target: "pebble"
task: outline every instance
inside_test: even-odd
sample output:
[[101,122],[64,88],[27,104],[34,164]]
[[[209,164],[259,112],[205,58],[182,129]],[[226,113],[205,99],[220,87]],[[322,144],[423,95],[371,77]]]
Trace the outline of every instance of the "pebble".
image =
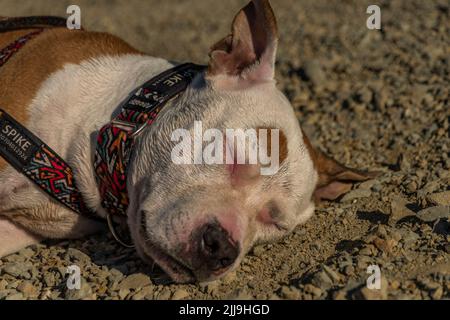
[[438,193],[434,193],[427,196],[427,200],[431,203],[435,205],[442,206],[450,206],[450,190],[449,190],[447,191],[446,191]]
[[422,220],[427,222],[431,222],[441,218],[450,218],[450,206],[434,206],[436,207],[432,207],[421,210],[417,213],[417,217],[418,217]]
[[128,290],[132,289],[134,290],[147,286],[151,284],[151,280],[150,279],[147,275],[141,273],[137,273],[129,276],[123,279],[118,286],[118,290],[124,289]]
[[392,222],[396,222],[406,217],[415,215],[415,213],[407,207],[408,201],[406,200],[402,197],[398,195],[394,195],[392,198],[390,206],[391,208],[390,215],[390,219]]
[[370,289],[365,285],[359,290],[355,293],[355,297],[358,299],[369,300],[384,300],[388,299],[388,287],[389,285],[385,277],[381,276],[381,284],[380,289]]
[[342,199],[341,198],[341,202],[347,202],[359,199],[364,198],[370,197],[372,193],[370,190],[364,189],[355,189],[357,190],[353,190],[344,195]]
[[3,272],[12,276],[15,277],[27,279],[30,279],[31,277],[30,273],[28,272],[32,267],[33,266],[29,263],[10,263],[3,267]]
[[73,289],[66,288],[66,290],[65,299],[70,300],[88,300],[93,298],[93,294],[92,289],[87,281],[83,278],[81,278],[80,290],[75,288]]
[[19,293],[16,293],[9,295],[4,299],[6,300],[23,300],[25,299],[22,293],[18,292]]
[[307,284],[306,286],[305,284],[305,291],[312,294],[316,299],[322,295],[322,290],[319,288],[311,284]]
[[73,248],[68,248],[67,253],[65,259],[68,260],[72,261],[74,260],[83,263],[87,263],[91,261],[91,259],[88,255],[81,251],[77,249]]
[[130,294],[130,290],[126,288],[121,288],[118,293],[118,295],[121,300],[125,300],[126,297]]
[[259,246],[255,246],[252,251],[253,255],[258,256],[259,256],[265,252],[265,249],[263,245],[257,245]]
[[173,293],[172,298],[174,300],[182,300],[188,298],[190,296],[189,292],[188,292],[184,289],[178,289]]
[[324,271],[329,277],[333,282],[333,283],[338,282],[340,281],[342,277],[335,271],[329,267],[325,265],[322,266],[322,267]]
[[172,293],[170,289],[168,288],[164,288],[159,294],[157,297],[159,300],[169,300],[172,295]]
[[146,286],[140,290],[132,296],[132,300],[134,300],[153,299],[154,289],[152,286]]
[[38,290],[32,283],[28,281],[25,281],[18,285],[17,290],[21,292],[24,296],[26,298],[32,298],[37,296],[38,294]]
[[312,284],[318,287],[326,289],[330,288],[333,284],[333,281],[327,274],[323,269],[315,274],[314,275],[311,281]]
[[301,296],[301,291],[296,288],[292,286],[283,286],[280,291],[280,294],[282,298],[289,300],[299,300]]

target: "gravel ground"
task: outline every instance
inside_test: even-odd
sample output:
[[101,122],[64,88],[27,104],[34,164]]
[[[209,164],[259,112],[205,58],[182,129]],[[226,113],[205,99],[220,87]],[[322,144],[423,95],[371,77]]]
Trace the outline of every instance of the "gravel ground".
[[[379,178],[361,184],[337,202],[324,202],[317,209],[314,217],[281,242],[256,247],[245,259],[239,269],[222,280],[204,286],[167,284],[165,276],[142,263],[132,250],[121,248],[107,233],[79,241],[51,242],[31,247],[0,260],[0,299],[215,299],[219,298],[264,299],[450,299],[450,192],[449,121],[450,18],[448,1],[378,1],[382,10],[382,31],[371,31],[365,28],[367,1],[277,0],[273,4],[279,23],[281,37],[277,73],[280,88],[286,93],[295,108],[300,122],[314,144],[349,166],[383,171]],[[182,61],[207,62],[208,47],[227,33],[233,16],[245,2],[236,0],[223,2],[208,0],[182,1],[89,1],[72,1],[81,5],[84,26],[92,30],[103,30],[119,35],[137,47],[153,55]],[[0,0],[0,15],[64,14],[69,1],[31,0]],[[66,290],[66,267],[73,264],[80,266],[83,278],[81,290]],[[367,265],[379,265],[382,277],[382,290],[367,290]]]

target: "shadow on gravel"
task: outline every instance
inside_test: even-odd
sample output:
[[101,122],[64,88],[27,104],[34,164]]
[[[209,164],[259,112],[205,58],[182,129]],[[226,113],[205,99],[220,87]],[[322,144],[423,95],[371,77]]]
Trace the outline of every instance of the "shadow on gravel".
[[387,224],[389,220],[389,215],[387,214],[382,213],[381,211],[377,211],[365,212],[358,211],[356,214],[359,219],[368,221],[374,224],[380,223],[383,224]]

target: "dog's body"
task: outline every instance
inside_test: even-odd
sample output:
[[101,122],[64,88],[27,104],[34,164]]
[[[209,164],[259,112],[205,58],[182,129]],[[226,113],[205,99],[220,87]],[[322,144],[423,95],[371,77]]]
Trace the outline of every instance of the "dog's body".
[[[96,208],[99,204],[97,199],[93,199],[97,194],[92,168],[90,135],[109,120],[112,114],[122,100],[136,87],[146,81],[148,77],[170,67],[169,62],[144,56],[120,40],[110,35],[61,29],[52,29],[45,32],[22,48],[0,71],[0,106],[48,144],[71,165],[76,172],[77,180],[88,202]],[[0,230],[7,227],[12,231],[11,221],[41,237],[56,238],[76,238],[91,233],[95,228],[95,222],[84,218],[65,208],[44,194],[24,176],[6,164],[4,160],[0,158],[0,215],[9,220],[2,220]],[[22,241],[23,231],[16,229],[22,236],[0,242],[0,256],[13,252],[29,242],[29,237]],[[30,30],[0,34],[0,48],[7,45]],[[0,232],[0,238],[6,233]]]
[[[276,25],[268,1],[254,1],[239,13],[233,24],[233,38],[227,37],[213,48],[208,73],[197,76],[181,98],[168,103],[155,123],[147,129],[136,145],[135,155],[130,166],[128,181],[130,204],[128,211],[128,224],[138,251],[145,258],[156,260],[175,281],[210,280],[235,267],[254,243],[278,238],[309,218],[314,212],[313,194],[323,198],[334,198],[348,190],[350,185],[340,181],[360,181],[367,177],[341,166],[313,149],[302,133],[289,102],[276,88],[273,79],[276,44]],[[144,55],[114,36],[100,33],[54,29],[48,30],[21,49],[0,71],[0,106],[52,147],[73,168],[78,186],[87,205],[101,216],[105,215],[94,177],[92,160],[96,133],[117,111],[118,106],[131,91],[159,73],[172,67],[168,61]],[[44,238],[76,238],[85,236],[98,230],[98,223],[75,214],[46,195],[0,158],[0,257]],[[204,126],[212,128],[279,128],[282,132],[280,170],[272,177],[254,177],[252,168],[236,166],[230,171],[221,166],[177,166],[171,162],[171,132],[178,128],[186,128],[191,131],[194,120],[201,120]],[[197,246],[196,231],[205,224],[211,225],[211,216],[221,230],[208,231],[210,236],[223,240],[223,232],[233,244],[226,243],[223,254],[233,260],[218,270],[204,270],[205,258],[192,248]],[[0,33],[0,47],[6,46],[27,31]]]

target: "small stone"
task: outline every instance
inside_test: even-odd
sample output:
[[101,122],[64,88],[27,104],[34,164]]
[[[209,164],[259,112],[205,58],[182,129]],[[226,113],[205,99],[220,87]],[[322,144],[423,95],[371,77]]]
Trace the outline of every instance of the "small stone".
[[450,190],[442,192],[431,194],[427,196],[427,200],[431,203],[435,205],[442,206],[450,206]]
[[160,300],[169,300],[172,294],[170,290],[167,288],[163,289],[160,293],[157,298]]
[[341,202],[347,202],[363,198],[366,198],[371,196],[371,192],[370,190],[362,189],[358,189],[348,192],[341,200]]
[[341,275],[340,275],[335,271],[329,267],[325,265],[322,266],[323,269],[333,282],[339,282],[341,279]]
[[291,286],[283,286],[280,291],[281,297],[288,300],[296,300],[300,299],[301,293],[300,295],[300,291],[296,288]]
[[349,265],[345,267],[344,272],[345,274],[349,276],[354,274],[355,269],[354,268],[352,265]]
[[151,281],[149,277],[147,275],[140,273],[136,273],[138,274],[133,274],[129,276],[122,280],[118,286],[118,290],[124,289],[128,289],[128,290],[132,289],[135,290],[139,288],[142,288],[146,286],[151,285]]
[[347,298],[347,291],[345,290],[340,290],[336,292],[333,295],[333,299],[336,300],[346,300]]
[[123,288],[119,290],[118,295],[121,300],[125,300],[125,298],[129,295],[130,291],[130,290],[126,288]]
[[400,285],[399,281],[395,280],[393,281],[392,281],[390,285],[392,289],[397,290],[400,286]]
[[16,278],[20,278],[29,279],[32,277],[28,271],[33,267],[29,264],[21,263],[9,263],[3,268],[3,272],[12,276]]
[[16,293],[9,295],[4,299],[6,300],[24,300],[24,297],[22,293],[18,292],[19,293]]
[[409,194],[414,192],[417,191],[418,186],[417,182],[413,180],[414,181],[410,181],[406,186],[406,189]]
[[373,179],[371,180],[370,180],[363,182],[360,184],[359,183],[358,189],[371,190],[374,185],[378,183],[378,181]]
[[66,290],[65,297],[67,300],[88,300],[93,298],[93,294],[92,289],[85,279],[81,277],[80,282],[81,282],[80,286],[80,289],[75,289],[77,288],[71,289],[67,288]]
[[188,298],[190,294],[186,290],[182,289],[177,289],[172,296],[172,299],[175,300],[182,300]]
[[0,292],[6,289],[6,288],[8,284],[8,283],[7,281],[2,279],[1,281],[0,279]]
[[305,291],[308,293],[310,293],[316,298],[320,297],[322,294],[322,290],[319,288],[311,284],[307,284],[306,286],[305,284]]
[[44,282],[47,287],[53,287],[56,283],[55,277],[53,273],[49,272],[45,273],[43,278]]
[[73,260],[84,263],[92,261],[91,260],[91,259],[88,255],[81,251],[73,248],[68,248],[66,256],[66,260],[70,260],[73,261]]
[[397,245],[397,241],[394,240],[396,239],[387,239],[375,238],[373,242],[376,247],[381,251],[384,252],[391,253],[393,248]]
[[254,256],[260,256],[263,252],[264,254],[265,250],[264,246],[260,245],[256,246],[255,246],[252,251]]
[[440,286],[434,290],[431,295],[431,298],[435,300],[440,300],[442,298],[443,294],[443,290],[442,286]]
[[32,257],[35,253],[32,249],[27,247],[27,248],[21,250],[18,254],[23,257],[28,258]]
[[402,197],[397,195],[392,196],[391,205],[391,212],[390,219],[394,222],[396,222],[406,217],[410,216],[414,216],[415,214],[412,210],[408,209],[407,206],[408,202]]
[[431,222],[441,218],[445,218],[449,219],[450,217],[450,206],[434,206],[436,207],[432,207],[421,210],[417,213],[417,217],[426,222]]
[[313,277],[311,281],[314,286],[326,289],[330,288],[333,284],[333,282],[324,270],[317,272]]
[[362,287],[360,290],[355,293],[355,297],[358,299],[369,300],[386,300],[388,297],[388,284],[387,280],[383,277],[381,277],[381,284],[380,289],[370,289],[366,286]]
[[17,288],[17,290],[23,293],[24,297],[28,298],[31,297],[35,297],[38,295],[38,291],[36,287],[30,282],[28,281],[24,281],[26,282],[22,282]]

